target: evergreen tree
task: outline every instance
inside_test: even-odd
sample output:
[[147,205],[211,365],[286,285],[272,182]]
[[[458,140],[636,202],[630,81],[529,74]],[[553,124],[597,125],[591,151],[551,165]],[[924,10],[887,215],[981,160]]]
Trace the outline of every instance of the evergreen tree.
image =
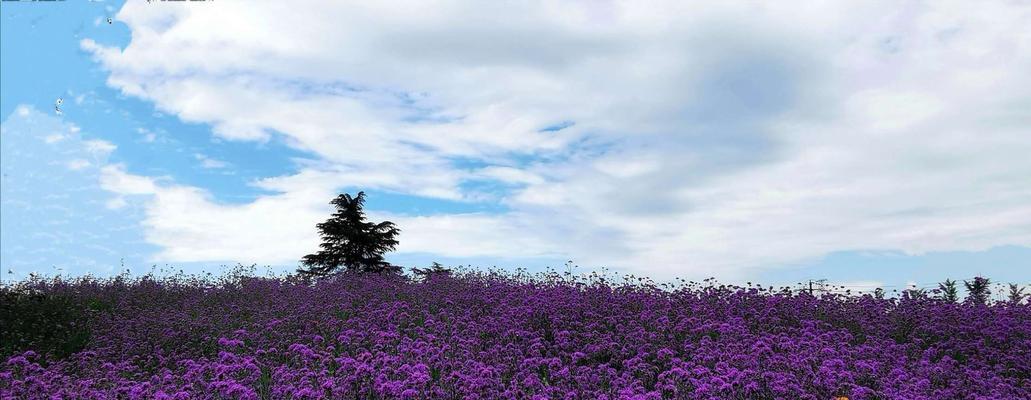
[[928,297],[927,293],[924,289],[913,287],[902,291],[903,297],[911,299],[924,299]]
[[990,286],[990,279],[978,276],[974,278],[972,282],[964,281],[964,284],[968,292],[968,295],[966,301],[979,304],[987,304],[991,293]]
[[433,262],[430,267],[424,268],[412,267],[411,269],[414,275],[422,277],[425,281],[431,279],[435,277],[450,276],[452,272],[452,270],[448,268],[437,262]]
[[1020,304],[1023,299],[1028,296],[1024,292],[1025,288],[1017,284],[1009,284],[1009,290],[1008,299],[1010,303],[1015,305]]
[[877,287],[874,291],[874,297],[878,299],[884,299],[885,295],[885,293],[884,289]]
[[354,198],[345,193],[330,201],[337,209],[327,221],[317,224],[323,242],[320,246],[322,250],[305,256],[301,262],[304,267],[297,271],[302,274],[312,276],[325,276],[340,270],[366,272],[400,272],[400,267],[391,265],[382,258],[384,253],[395,249],[398,244],[396,237],[400,231],[393,223],[388,221],[377,223],[366,221],[363,209],[365,193],[360,191]]
[[959,299],[957,282],[950,279],[946,279],[945,281],[939,284],[939,290],[941,293],[941,299],[955,304]]

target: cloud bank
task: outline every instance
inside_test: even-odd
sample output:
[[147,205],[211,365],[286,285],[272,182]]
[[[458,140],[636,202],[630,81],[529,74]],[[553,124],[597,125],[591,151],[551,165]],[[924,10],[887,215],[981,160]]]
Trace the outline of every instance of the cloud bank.
[[266,178],[253,184],[273,192],[247,205],[225,205],[198,188],[136,176],[117,166],[104,169],[104,188],[121,195],[144,194],[146,235],[166,261],[240,260],[267,263],[292,262],[315,246],[314,223],[326,216],[326,201],[341,189],[363,188],[466,202],[498,202],[507,208],[503,213],[411,215],[384,214],[403,227],[400,250],[456,257],[559,257],[656,276],[727,276],[849,249],[894,249],[914,253],[945,250],[978,250],[1005,244],[1031,245],[1031,76],[1031,9],[1024,4],[866,3],[857,6],[784,4],[595,2],[371,4],[238,3],[216,2],[199,6],[129,2],[116,16],[133,31],[126,49],[105,47],[87,39],[81,43],[110,74],[108,84],[186,121],[210,124],[219,139],[261,142],[275,136],[312,155],[293,175]]

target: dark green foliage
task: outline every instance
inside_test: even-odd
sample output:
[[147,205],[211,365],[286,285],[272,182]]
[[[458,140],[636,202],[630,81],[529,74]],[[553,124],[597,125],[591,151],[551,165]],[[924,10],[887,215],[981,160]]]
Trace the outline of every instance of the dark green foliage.
[[311,276],[325,276],[341,270],[360,272],[400,272],[400,267],[389,264],[383,258],[384,253],[395,249],[398,244],[396,237],[400,231],[393,223],[388,221],[376,223],[366,221],[363,206],[365,198],[364,192],[360,192],[354,197],[343,193],[330,202],[337,208],[330,219],[317,225],[323,240],[320,251],[305,256],[301,261],[304,267],[298,270],[300,274]]
[[964,284],[968,292],[968,295],[965,301],[979,304],[987,304],[991,291],[989,286],[991,281],[987,278],[981,277],[975,277],[972,282],[964,281]]
[[435,278],[449,276],[452,274],[452,270],[434,261],[430,267],[424,268],[412,267],[411,270],[413,274],[426,280],[434,279]]
[[874,291],[874,297],[878,299],[884,299],[885,295],[885,293],[884,289],[880,288],[876,288]]
[[1008,301],[1012,304],[1020,304],[1023,299],[1028,296],[1023,292],[1025,288],[1017,284],[1009,284],[1009,288]]
[[95,299],[89,300],[81,299],[73,294],[50,291],[41,291],[25,288],[2,287],[0,291],[0,359],[5,359],[13,354],[32,349],[48,359],[60,359],[82,350],[90,340],[89,319],[90,312],[104,309],[110,306]]
[[939,284],[939,289],[942,300],[953,303],[959,301],[957,282],[950,279],[946,279],[945,281]]

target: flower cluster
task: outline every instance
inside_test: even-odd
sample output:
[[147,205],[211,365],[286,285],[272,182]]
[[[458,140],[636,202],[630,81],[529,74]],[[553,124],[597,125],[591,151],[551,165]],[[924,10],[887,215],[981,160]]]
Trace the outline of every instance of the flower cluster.
[[317,282],[294,278],[238,278],[213,281],[180,278],[123,280],[38,281],[4,289],[59,294],[96,306],[77,323],[88,328],[88,340],[72,354],[54,354],[40,348],[23,348],[5,355],[0,366],[0,398],[126,399],[324,399],[328,398],[605,399],[833,399],[1008,399],[1031,398],[1031,309],[1025,304],[956,304],[909,292],[899,298],[802,294],[751,286],[739,287],[691,283],[656,285],[641,281],[614,284],[603,279],[576,280],[554,275],[534,276],[470,272],[423,281],[378,274],[347,274]]

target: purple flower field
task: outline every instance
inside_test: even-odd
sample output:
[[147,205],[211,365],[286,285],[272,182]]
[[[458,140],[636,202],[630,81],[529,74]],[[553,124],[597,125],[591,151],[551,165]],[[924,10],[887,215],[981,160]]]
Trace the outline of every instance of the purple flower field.
[[1025,304],[952,304],[910,292],[896,299],[833,295],[815,296],[756,287],[725,287],[704,283],[659,286],[643,282],[574,281],[555,274],[534,276],[468,272],[421,282],[395,276],[348,274],[316,283],[299,279],[231,277],[215,281],[192,278],[37,280],[4,287],[4,353],[0,375],[0,396],[4,399],[322,399],[456,399],[835,399],[1031,399],[1031,309]]

